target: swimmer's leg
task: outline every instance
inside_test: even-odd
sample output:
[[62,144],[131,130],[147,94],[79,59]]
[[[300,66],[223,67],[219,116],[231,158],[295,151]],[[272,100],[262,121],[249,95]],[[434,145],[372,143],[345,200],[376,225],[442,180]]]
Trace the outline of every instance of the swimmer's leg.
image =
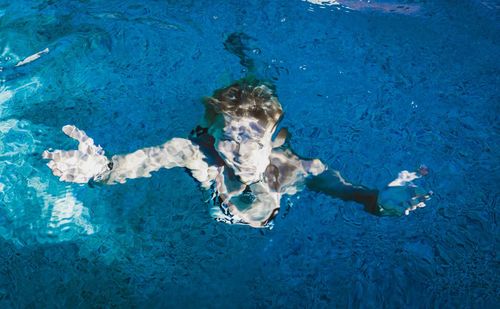
[[224,43],[224,48],[228,51],[236,56],[240,59],[240,64],[247,69],[249,73],[253,73],[255,70],[255,63],[253,59],[248,55],[251,50],[249,46],[250,41],[254,40],[253,38],[244,33],[240,32],[236,32],[230,34],[227,38]]
[[258,86],[256,85],[264,84],[271,89],[274,89],[274,85],[272,81],[276,81],[281,73],[284,72],[288,73],[288,70],[284,67],[278,66],[272,63],[267,63],[258,57],[262,51],[254,45],[256,39],[242,32],[234,32],[229,35],[224,42],[224,49],[239,58],[241,64],[246,72],[246,76],[238,82]]

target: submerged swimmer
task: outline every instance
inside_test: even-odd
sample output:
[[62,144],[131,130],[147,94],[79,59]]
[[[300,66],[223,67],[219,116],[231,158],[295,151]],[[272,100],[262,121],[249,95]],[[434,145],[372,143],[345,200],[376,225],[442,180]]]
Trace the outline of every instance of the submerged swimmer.
[[48,165],[60,180],[78,183],[98,182],[106,184],[123,183],[128,179],[147,177],[153,172],[163,168],[183,167],[189,170],[194,179],[198,181],[203,189],[211,193],[212,214],[217,220],[233,224],[247,224],[253,227],[268,227],[280,208],[280,200],[283,195],[293,195],[306,188],[332,196],[361,203],[371,214],[399,216],[423,206],[430,195],[414,185],[411,181],[422,176],[417,173],[401,172],[398,178],[380,191],[349,183],[336,171],[329,168],[318,159],[303,159],[291,150],[287,130],[283,129],[273,138],[277,125],[283,114],[282,107],[270,88],[260,83],[243,80],[228,87],[215,92],[213,96],[205,100],[205,114],[199,126],[193,131],[188,139],[174,138],[158,146],[143,148],[129,154],[106,157],[102,148],[95,145],[93,140],[75,126],[68,125],[63,127],[64,133],[80,142],[77,150],[44,152],[43,157],[50,160]]
[[[364,205],[365,210],[376,215],[400,216],[425,205],[431,194],[414,185],[412,181],[428,173],[425,169],[411,173],[406,171],[400,172],[399,177],[380,191],[349,183],[340,174],[318,159],[303,159],[291,149],[287,129],[282,129],[275,135],[278,124],[283,115],[283,110],[271,87],[256,80],[244,79],[218,91],[204,101],[205,113],[199,125],[193,130],[188,138],[174,138],[159,146],[147,147],[128,154],[107,157],[101,147],[95,145],[93,139],[88,137],[85,132],[71,125],[63,126],[63,132],[79,142],[78,150],[59,150],[43,152],[43,158],[51,160],[47,164],[55,175],[63,181],[82,183],[96,182],[106,184],[124,183],[128,179],[150,177],[152,172],[164,168],[185,167],[199,183],[203,190],[210,194],[211,214],[216,220],[232,224],[245,224],[255,227],[269,227],[280,208],[282,195],[293,195],[305,189],[311,190]],[[242,44],[240,39],[229,36],[233,43]],[[245,56],[240,47],[240,59]]]

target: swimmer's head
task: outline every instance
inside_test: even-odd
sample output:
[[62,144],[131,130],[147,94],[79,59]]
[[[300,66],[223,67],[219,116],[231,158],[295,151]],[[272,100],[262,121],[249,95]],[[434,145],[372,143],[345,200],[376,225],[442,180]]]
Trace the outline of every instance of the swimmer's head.
[[254,81],[240,81],[228,87],[215,91],[213,96],[205,99],[207,111],[215,115],[223,115],[228,118],[243,118],[252,119],[257,122],[259,126],[267,130],[274,129],[281,118],[283,114],[283,110],[277,98],[269,87]]
[[260,180],[262,175],[269,163],[269,158],[272,148],[272,136],[283,113],[282,107],[270,88],[264,85],[254,85],[241,82],[215,92],[214,96],[205,100],[206,110],[205,118],[209,124],[209,132],[215,139],[215,148],[225,162],[227,166],[231,168],[244,184],[249,184]]

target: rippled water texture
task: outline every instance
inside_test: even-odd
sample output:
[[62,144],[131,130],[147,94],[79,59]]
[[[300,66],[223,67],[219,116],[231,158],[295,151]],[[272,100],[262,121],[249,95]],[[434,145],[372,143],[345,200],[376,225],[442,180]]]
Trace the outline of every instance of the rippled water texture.
[[[0,1],[0,307],[150,306],[257,307],[283,306],[298,307],[463,307],[492,308],[499,303],[498,215],[499,151],[499,23],[499,1],[74,1],[22,1]],[[70,149],[76,145],[59,131],[64,124],[74,124],[86,131],[111,154],[122,153],[187,135],[202,114],[200,98],[246,74],[238,59],[224,48],[223,41],[234,31],[251,36],[247,47],[263,75],[274,82],[286,115],[282,124],[292,131],[294,150],[307,157],[320,157],[351,180],[376,188],[393,179],[401,169],[413,169],[423,162],[431,168],[427,183],[436,193],[429,206],[405,218],[377,218],[362,211],[359,206],[306,192],[288,202],[294,207],[280,214],[272,231],[214,223],[196,185],[182,169],[158,171],[152,178],[130,181],[123,185],[90,187],[58,182],[41,160],[41,151],[50,148]]]

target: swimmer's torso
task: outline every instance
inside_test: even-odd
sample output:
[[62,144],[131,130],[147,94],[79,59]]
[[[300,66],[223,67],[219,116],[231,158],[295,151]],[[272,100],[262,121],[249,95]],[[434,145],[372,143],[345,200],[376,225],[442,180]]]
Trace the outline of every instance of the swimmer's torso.
[[302,190],[304,184],[304,180],[308,175],[322,172],[324,167],[319,160],[303,160],[293,153],[288,146],[282,145],[272,149],[266,160],[267,164],[263,172],[251,178],[257,180],[247,184],[235,173],[234,169],[227,165],[224,159],[220,157],[214,146],[214,139],[206,130],[199,127],[191,133],[191,140],[199,146],[201,151],[205,154],[210,165],[209,169],[216,169],[217,171],[210,180],[211,182],[209,201],[212,207],[211,214],[216,220],[234,224],[246,224],[256,227],[269,227],[273,218],[277,215],[280,207],[281,195],[286,194],[294,194]]

